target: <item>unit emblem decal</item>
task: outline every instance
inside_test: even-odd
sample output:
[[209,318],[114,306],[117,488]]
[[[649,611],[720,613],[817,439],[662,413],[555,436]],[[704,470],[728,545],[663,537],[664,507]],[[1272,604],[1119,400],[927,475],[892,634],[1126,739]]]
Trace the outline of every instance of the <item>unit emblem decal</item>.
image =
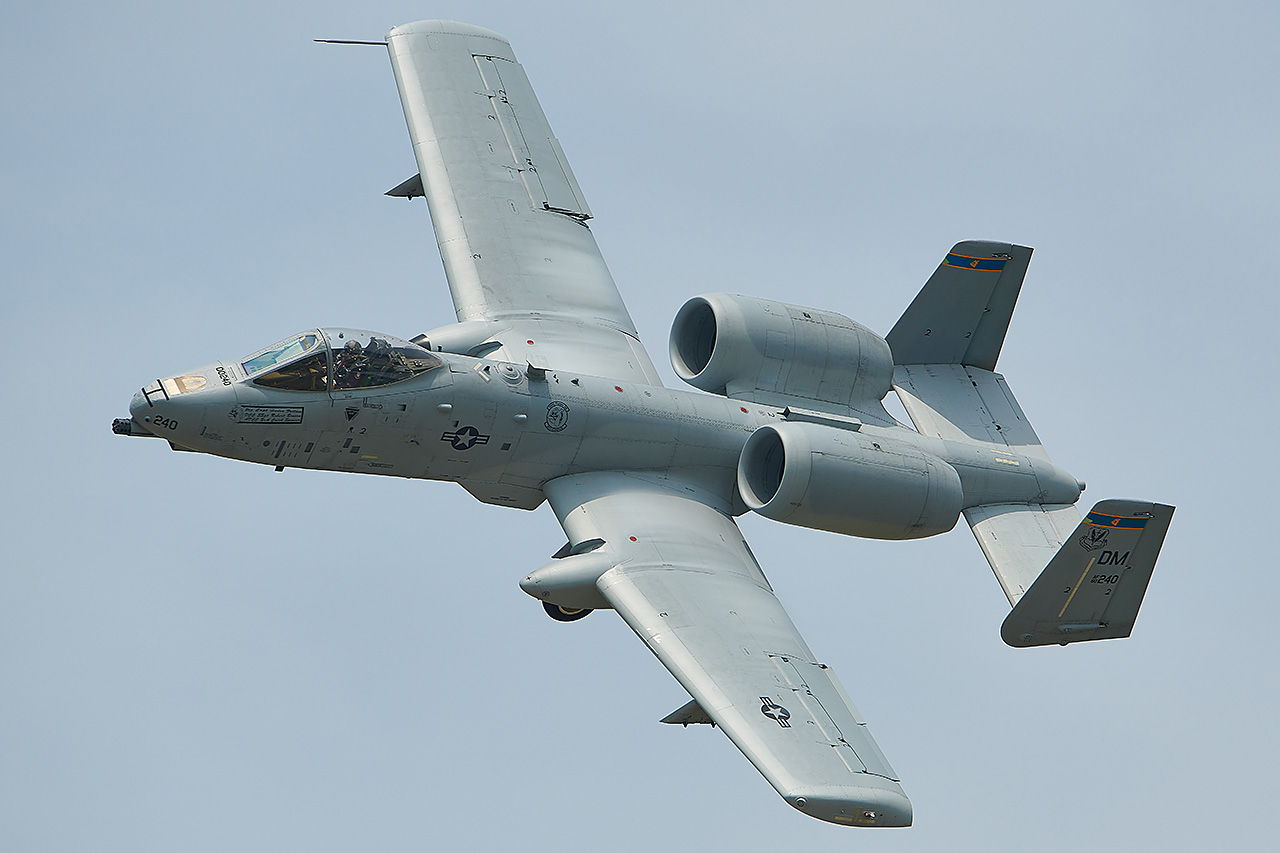
[[1091,527],[1079,538],[1079,544],[1087,551],[1091,551],[1103,547],[1107,544],[1108,536],[1108,530],[1104,528]]
[[570,409],[568,405],[560,401],[553,401],[548,405],[546,417],[544,424],[545,428],[550,431],[557,432],[564,430],[567,426]]

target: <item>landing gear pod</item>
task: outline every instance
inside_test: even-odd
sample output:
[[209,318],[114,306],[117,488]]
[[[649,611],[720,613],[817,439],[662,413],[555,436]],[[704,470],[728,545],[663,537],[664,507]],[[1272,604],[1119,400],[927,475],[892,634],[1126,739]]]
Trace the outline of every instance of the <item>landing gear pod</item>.
[[[617,561],[610,551],[593,550],[589,552],[557,558],[554,562],[527,575],[520,583],[521,590],[541,601],[548,614],[558,621],[574,621],[584,617],[593,610],[610,606],[597,587],[597,581],[601,575],[616,565]],[[581,544],[597,549],[604,544],[603,539]]]

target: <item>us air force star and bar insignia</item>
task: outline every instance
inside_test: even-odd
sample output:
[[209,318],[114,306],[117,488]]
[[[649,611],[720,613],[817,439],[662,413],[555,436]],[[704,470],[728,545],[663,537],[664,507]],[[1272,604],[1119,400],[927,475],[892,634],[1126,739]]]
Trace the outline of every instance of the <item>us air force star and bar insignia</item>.
[[767,697],[762,696],[760,699],[762,703],[761,712],[767,717],[776,721],[783,728],[790,728],[789,720],[790,714],[786,708],[774,703]]
[[489,442],[491,436],[482,434],[474,427],[469,425],[460,427],[454,431],[443,433],[441,440],[449,442],[455,450],[464,451],[478,444],[483,445]]

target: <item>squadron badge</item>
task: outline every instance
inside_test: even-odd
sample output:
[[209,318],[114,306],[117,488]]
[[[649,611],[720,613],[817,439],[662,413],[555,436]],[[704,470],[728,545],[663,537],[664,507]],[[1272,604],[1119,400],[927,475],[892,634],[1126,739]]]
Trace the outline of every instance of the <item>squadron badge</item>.
[[1091,551],[1105,546],[1108,538],[1108,531],[1103,528],[1092,527],[1080,537],[1079,543],[1084,550]]
[[554,432],[558,432],[564,430],[567,426],[570,409],[566,404],[560,401],[554,401],[549,404],[544,425],[547,430]]

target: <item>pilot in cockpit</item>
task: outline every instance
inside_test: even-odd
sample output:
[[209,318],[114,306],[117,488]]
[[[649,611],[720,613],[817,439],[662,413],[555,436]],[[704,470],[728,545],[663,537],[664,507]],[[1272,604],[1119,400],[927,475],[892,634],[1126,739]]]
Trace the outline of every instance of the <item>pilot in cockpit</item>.
[[[242,362],[242,367],[256,385],[294,391],[336,391],[384,386],[416,376],[439,366],[442,362],[438,356],[414,344],[396,339],[371,336],[363,347],[352,330],[334,330],[332,334],[309,332],[269,347]],[[342,340],[345,334],[354,334],[339,347],[311,352],[321,340]]]
[[336,388],[348,388],[359,387],[367,366],[368,361],[359,342],[353,339],[346,342],[341,349],[334,352],[335,360],[335,371],[334,380]]

